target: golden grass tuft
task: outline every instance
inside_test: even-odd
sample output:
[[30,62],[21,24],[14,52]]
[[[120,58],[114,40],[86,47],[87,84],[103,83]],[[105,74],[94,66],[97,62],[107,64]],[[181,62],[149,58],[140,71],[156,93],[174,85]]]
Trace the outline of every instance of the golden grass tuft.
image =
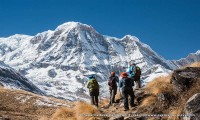
[[49,120],[49,118],[45,116],[44,116],[39,119],[40,120]]
[[76,112],[76,116],[77,120],[83,120],[94,119],[98,117],[90,116],[86,116],[83,114],[95,115],[96,114],[100,114],[99,110],[94,106],[82,101],[79,101],[75,103],[75,108],[74,109]]
[[146,98],[142,101],[142,102],[140,106],[141,107],[145,107],[150,106],[154,103],[156,102],[156,96],[150,96]]
[[170,84],[170,80],[171,76],[169,75],[167,76],[163,76],[159,77],[152,81],[148,83],[145,89],[145,92],[147,92],[151,94],[156,95],[159,93],[164,92],[169,92],[171,93],[173,89],[172,86],[172,84]]
[[182,114],[183,108],[181,107],[177,107],[179,108],[173,108],[173,110],[169,111],[168,115],[169,114],[170,115],[167,120],[179,120],[180,119],[178,115]]
[[56,111],[52,116],[51,120],[67,120],[65,119],[70,120],[76,120],[75,115],[75,114],[72,108],[59,108],[61,109],[57,109]]
[[108,105],[110,101],[108,100],[110,99],[102,98],[100,104],[101,106],[105,106]]
[[188,65],[188,67],[200,67],[200,60],[199,62],[195,62]]
[[115,100],[117,100],[121,99],[122,95],[121,91],[117,90],[117,94],[115,96]]

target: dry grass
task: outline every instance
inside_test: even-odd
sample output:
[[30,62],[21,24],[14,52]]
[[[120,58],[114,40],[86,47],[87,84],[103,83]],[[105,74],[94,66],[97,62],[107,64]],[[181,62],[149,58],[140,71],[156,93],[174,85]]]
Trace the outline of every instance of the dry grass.
[[200,60],[199,62],[195,62],[191,64],[188,65],[188,67],[200,67]]
[[[75,102],[75,107],[73,108],[63,108],[57,109],[55,113],[52,116],[51,120],[96,120],[99,118],[93,115],[100,114],[99,110],[96,107],[85,102],[79,101],[80,102]],[[90,116],[87,116],[88,115]]]
[[52,116],[51,120],[67,120],[65,119],[70,120],[76,120],[74,110],[73,110],[70,108],[59,108],[61,109],[57,109],[56,111]]
[[48,101],[51,101],[52,104],[57,103],[68,105],[70,104],[69,102],[61,100],[55,98],[42,96],[38,95],[28,92],[22,90],[18,90],[8,89],[0,87],[0,103],[3,103],[1,104],[0,105],[0,115],[4,115],[9,116],[10,119],[17,120],[27,120],[29,119],[34,120],[38,120],[40,117],[40,120],[49,120],[48,117],[49,117],[54,113],[57,108],[56,106],[48,106],[40,104],[39,106],[38,102],[49,104],[48,103]]
[[89,114],[93,115],[96,114],[100,114],[99,110],[94,106],[84,102],[80,101],[78,102],[76,102],[75,106],[76,105],[74,109],[75,109],[76,113],[76,116],[78,120],[88,120],[90,118],[90,119],[93,118],[95,117],[91,117],[89,115],[89,117],[82,115],[85,114]]
[[122,95],[121,91],[117,90],[117,93],[115,97],[115,100],[117,100],[121,99]]
[[183,66],[183,68],[188,67],[200,67],[200,61],[199,61],[197,62],[196,62]]
[[[0,88],[0,103],[4,103],[0,105],[0,114],[9,116],[10,119],[14,119],[19,118],[19,120],[25,120],[29,119],[36,120],[83,120],[92,120],[97,119],[99,118],[93,115],[98,114],[100,114],[99,110],[94,106],[87,103],[81,101],[73,103],[61,100],[54,98],[36,95],[35,94],[20,90],[14,90],[2,88]],[[54,103],[58,103],[70,106],[67,108],[63,108],[63,106],[59,106],[59,110],[57,106],[50,106],[36,105],[37,101],[40,101],[45,103],[48,102],[47,99],[52,102]],[[92,116],[86,116],[82,114],[87,114]],[[72,108],[69,107],[71,106]]]
[[103,106],[107,106],[109,103],[110,102],[109,99],[104,98],[102,99],[101,100],[100,105]]
[[170,84],[170,80],[171,76],[169,75],[167,76],[163,76],[159,77],[152,81],[148,83],[146,87],[145,92],[149,93],[153,95],[157,95],[159,93],[166,92],[171,93],[173,88],[172,89],[172,84]]
[[145,107],[150,106],[156,102],[156,96],[150,96],[146,98],[142,101],[142,102],[140,106],[141,107]]
[[50,119],[46,116],[42,116],[39,120],[48,120]]
[[173,108],[171,111],[170,110],[168,114],[170,115],[167,120],[179,120],[180,119],[178,115],[180,115],[182,113],[183,109],[182,107],[177,107],[179,108]]

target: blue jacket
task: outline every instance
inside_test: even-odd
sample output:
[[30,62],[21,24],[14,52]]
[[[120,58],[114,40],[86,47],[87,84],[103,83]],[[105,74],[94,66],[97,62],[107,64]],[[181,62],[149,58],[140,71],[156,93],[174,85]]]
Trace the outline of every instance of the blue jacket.
[[134,72],[134,66],[130,66],[128,70],[129,75],[132,77],[135,75]]

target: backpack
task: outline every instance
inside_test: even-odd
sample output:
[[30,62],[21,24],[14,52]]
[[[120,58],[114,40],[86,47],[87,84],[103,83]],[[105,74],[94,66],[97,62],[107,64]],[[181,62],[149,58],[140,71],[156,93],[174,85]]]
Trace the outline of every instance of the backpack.
[[123,87],[128,88],[132,88],[130,87],[134,86],[134,83],[131,78],[124,78],[122,82],[123,82]]
[[99,85],[96,79],[92,79],[90,82],[90,86],[89,87],[91,93],[93,90],[99,90]]
[[116,86],[116,81],[115,77],[110,77],[109,82],[108,80],[108,85],[112,88]]
[[141,74],[141,70],[137,65],[134,70],[135,76],[140,76]]

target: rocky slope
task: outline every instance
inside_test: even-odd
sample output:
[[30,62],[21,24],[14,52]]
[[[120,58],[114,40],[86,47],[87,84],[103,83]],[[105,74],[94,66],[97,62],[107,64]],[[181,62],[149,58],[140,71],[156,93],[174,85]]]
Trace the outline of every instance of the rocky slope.
[[2,62],[0,62],[0,85],[8,88],[12,88],[25,90],[31,92],[38,94],[44,95],[44,93],[36,86],[30,81],[26,78],[20,73],[10,67]]
[[55,112],[57,108],[64,107],[69,107],[69,108],[73,106],[73,103],[70,103],[70,102],[57,99],[49,97],[42,96],[25,91],[21,90],[14,90],[1,87],[0,88],[0,119],[3,120],[38,120],[44,116],[50,116]]

